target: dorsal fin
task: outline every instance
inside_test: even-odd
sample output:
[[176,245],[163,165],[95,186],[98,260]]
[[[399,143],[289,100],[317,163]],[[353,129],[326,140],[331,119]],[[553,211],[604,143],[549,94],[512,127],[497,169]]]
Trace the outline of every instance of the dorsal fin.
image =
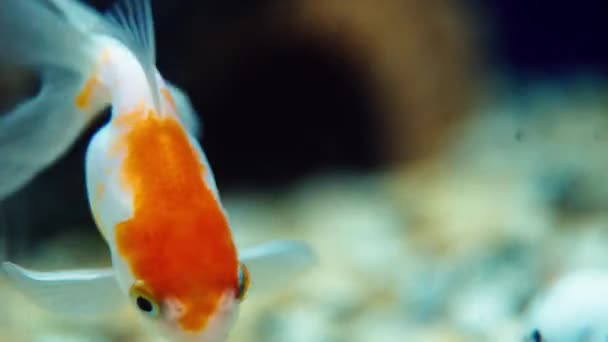
[[113,24],[112,31],[113,35],[131,49],[143,67],[146,77],[151,88],[155,109],[160,111],[160,95],[157,83],[156,74],[156,49],[154,29],[154,22],[150,0],[118,0],[111,9],[107,12],[106,16],[109,22]]

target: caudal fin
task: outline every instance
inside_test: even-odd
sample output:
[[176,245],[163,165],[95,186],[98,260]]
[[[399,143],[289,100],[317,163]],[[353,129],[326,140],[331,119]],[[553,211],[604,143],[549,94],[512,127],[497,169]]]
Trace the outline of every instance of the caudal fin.
[[85,24],[94,25],[94,21],[82,19],[83,15],[98,19],[97,13],[85,6],[72,0],[2,0],[0,12],[0,63],[4,65],[23,65],[40,72],[41,88],[37,95],[19,104],[11,111],[0,115],[0,199],[4,198],[21,187],[66,152],[71,145],[105,104],[100,102],[80,109],[75,100],[77,96],[84,88],[99,57],[99,48]]

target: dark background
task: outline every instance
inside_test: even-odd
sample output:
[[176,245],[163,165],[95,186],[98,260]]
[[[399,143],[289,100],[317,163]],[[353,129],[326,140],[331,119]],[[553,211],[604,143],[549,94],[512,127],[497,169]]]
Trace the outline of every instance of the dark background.
[[[234,185],[282,185],[309,173],[338,168],[371,169],[382,165],[373,134],[375,105],[365,96],[367,85],[352,70],[348,70],[325,52],[306,42],[286,44],[251,45],[237,50],[240,56],[234,56],[221,41],[226,32],[257,15],[277,1],[209,0],[205,1],[155,1],[154,6],[158,46],[158,67],[164,77],[181,86],[188,92],[203,121],[203,145],[215,171],[220,188],[229,188]],[[587,0],[576,2],[561,0],[491,0],[487,1],[469,1],[478,19],[488,64],[518,82],[526,82],[533,79],[566,79],[577,73],[595,74],[608,72],[608,3],[600,0]],[[218,73],[213,68],[215,59],[229,59]],[[100,9],[107,8],[111,0],[92,1]],[[244,35],[242,44],[246,45],[249,37]]]
[[573,72],[608,72],[608,44],[606,44],[606,36],[608,32],[608,23],[605,16],[608,11],[608,2],[599,0],[568,1],[562,0],[551,1],[543,0],[484,0],[494,31],[489,46],[495,50],[495,63],[522,78],[537,77],[564,77]]
[[[337,169],[368,171],[383,168],[387,162],[382,158],[375,123],[376,104],[367,94],[370,87],[357,71],[311,41],[286,41],[278,44],[263,33],[243,32],[239,40],[226,43],[226,37],[239,38],[238,27],[257,18],[273,1],[206,0],[202,1],[154,1],[159,71],[164,77],[186,90],[203,121],[202,143],[216,175],[219,189],[224,192],[243,187],[273,189],[289,185],[309,175]],[[469,2],[479,23],[483,60],[493,70],[520,84],[539,79],[566,80],[573,75],[582,73],[603,77],[608,71],[607,6],[605,1],[580,1],[489,0]],[[79,141],[68,155],[38,177],[22,191],[6,200],[3,206],[7,226],[24,228],[11,232],[11,238],[37,242],[41,239],[24,239],[28,231],[35,231],[37,236],[46,236],[61,229],[91,225],[82,172],[86,142],[93,131],[107,119],[107,114]],[[112,1],[91,1],[99,9],[106,8]]]

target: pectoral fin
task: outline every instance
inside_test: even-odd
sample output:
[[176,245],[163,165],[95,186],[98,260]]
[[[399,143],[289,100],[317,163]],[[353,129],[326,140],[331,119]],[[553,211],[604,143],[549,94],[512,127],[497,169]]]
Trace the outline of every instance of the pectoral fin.
[[251,283],[250,287],[251,291],[262,292],[287,286],[296,278],[301,275],[312,266],[317,263],[317,259],[310,246],[302,242],[294,241],[271,241],[266,243],[243,249],[240,253],[241,262],[246,265],[251,276]]
[[111,268],[71,270],[51,272],[42,272],[29,270],[10,262],[4,262],[1,267],[9,280],[20,292],[40,306],[50,311],[67,315],[96,315],[119,310],[126,302],[119,288]]

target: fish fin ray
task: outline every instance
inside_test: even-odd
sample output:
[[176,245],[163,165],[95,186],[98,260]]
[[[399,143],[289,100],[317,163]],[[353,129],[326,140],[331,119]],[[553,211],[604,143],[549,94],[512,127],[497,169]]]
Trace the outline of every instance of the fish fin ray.
[[106,25],[106,19],[98,11],[84,3],[79,1],[67,0],[46,0],[47,3],[56,11],[62,14],[68,22],[78,29],[82,33],[88,34],[97,30],[103,30],[104,25]]
[[115,4],[106,14],[109,23],[113,24],[108,27],[109,33],[126,45],[135,55],[143,68],[148,82],[152,90],[154,104],[157,111],[160,107],[160,94],[158,90],[158,84],[156,76],[156,48],[154,28],[154,21],[151,4],[150,0],[119,0]]

